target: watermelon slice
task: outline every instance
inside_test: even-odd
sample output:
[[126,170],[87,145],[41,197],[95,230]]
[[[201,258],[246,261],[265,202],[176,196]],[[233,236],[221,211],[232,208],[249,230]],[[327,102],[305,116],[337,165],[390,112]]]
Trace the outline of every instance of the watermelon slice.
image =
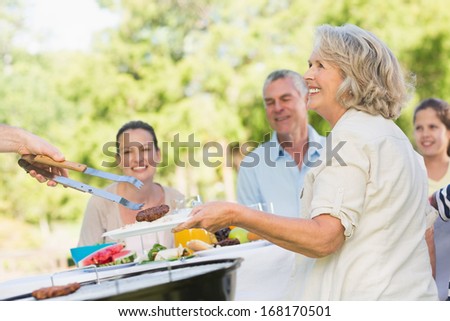
[[120,252],[124,249],[125,245],[121,243],[114,243],[110,245],[100,249],[92,253],[81,260],[78,261],[78,266],[80,267],[92,265],[96,265],[99,266],[108,264],[113,262],[113,256]]
[[78,262],[82,260],[93,253],[99,250],[114,244],[117,244],[117,242],[111,242],[109,243],[99,244],[87,246],[83,246],[72,248],[70,250],[72,257],[74,261],[77,265],[78,267]]

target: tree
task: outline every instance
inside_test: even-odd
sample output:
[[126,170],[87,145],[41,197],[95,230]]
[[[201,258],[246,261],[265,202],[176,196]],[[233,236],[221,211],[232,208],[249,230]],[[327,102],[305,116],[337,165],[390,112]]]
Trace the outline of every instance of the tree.
[[[21,24],[13,22],[1,38],[10,58],[3,59],[0,80],[0,121],[24,127],[48,138],[63,149],[69,159],[100,168],[109,160],[105,150],[122,124],[132,119],[141,119],[154,125],[160,141],[164,143],[164,162],[159,171],[159,181],[179,188],[187,194],[201,194],[206,199],[233,199],[235,170],[248,145],[254,146],[270,137],[270,128],[266,121],[261,92],[265,77],[274,69],[287,68],[305,73],[316,26],[323,23],[338,24],[355,23],[374,32],[390,46],[406,70],[415,74],[417,81],[416,95],[397,122],[407,134],[411,134],[411,110],[417,101],[430,95],[450,99],[445,89],[449,84],[449,32],[446,28],[449,15],[442,0],[432,2],[400,0],[387,2],[356,0],[335,1],[319,0],[311,11],[307,0],[261,0],[238,1],[203,0],[196,1],[164,0],[155,1],[133,0],[99,0],[106,9],[119,11],[122,18],[119,26],[98,35],[95,51],[87,54],[61,52],[33,55],[14,47],[12,39]],[[36,220],[37,215],[25,210],[38,202],[49,221],[60,218],[74,219],[82,216],[85,196],[59,188],[57,192],[43,197],[41,192],[27,202],[2,196],[0,204],[7,213],[21,213],[30,220]],[[19,185],[19,194],[25,195],[31,189],[40,188],[19,169],[14,160],[1,166],[4,171],[13,171]],[[310,112],[310,121],[322,134],[326,134],[330,127],[317,114]],[[21,17],[9,5],[16,1],[0,2],[0,13]],[[107,181],[89,177],[76,177],[92,185],[104,187]],[[1,177],[2,184],[12,190],[13,185],[9,178]],[[115,172],[116,168],[102,168]],[[17,18],[6,21],[21,21]]]

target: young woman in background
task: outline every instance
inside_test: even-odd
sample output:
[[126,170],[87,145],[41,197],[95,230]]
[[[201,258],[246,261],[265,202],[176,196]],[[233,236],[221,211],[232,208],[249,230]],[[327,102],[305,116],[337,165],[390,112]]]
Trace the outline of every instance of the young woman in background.
[[[427,171],[429,187],[428,192],[429,196],[444,187],[450,183],[450,107],[448,103],[442,99],[430,98],[422,101],[416,108],[414,114],[414,135],[417,148],[422,155],[424,159]],[[434,242],[436,261],[436,268],[435,277],[438,288],[440,300],[448,300],[450,272],[450,230],[450,224],[445,223],[441,216],[434,222]]]

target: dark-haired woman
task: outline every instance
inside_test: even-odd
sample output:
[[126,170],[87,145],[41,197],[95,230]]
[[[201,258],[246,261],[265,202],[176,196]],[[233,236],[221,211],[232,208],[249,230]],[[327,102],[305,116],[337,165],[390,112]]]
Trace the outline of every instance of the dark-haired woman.
[[[421,101],[414,111],[414,136],[416,145],[418,150],[424,159],[428,176],[428,194],[430,197],[433,193],[450,184],[450,107],[449,103],[444,100],[437,98],[428,98]],[[434,223],[429,230],[433,231],[432,240],[427,239],[430,248],[434,248],[434,252],[430,252],[435,256],[435,270],[435,277],[438,288],[440,300],[447,300],[449,296],[450,262],[450,225],[444,221],[444,216],[441,215]]]
[[[148,208],[164,204],[171,205],[173,200],[185,197],[177,190],[160,184],[154,181],[158,163],[161,161],[161,154],[154,129],[147,123],[140,121],[131,121],[121,127],[116,136],[117,156],[119,165],[124,175],[132,176],[145,183],[140,190],[128,183],[113,183],[104,189],[109,192],[120,195],[126,199],[136,203],[145,203],[144,208]],[[86,208],[78,245],[82,246],[115,241],[102,236],[105,232],[136,223],[136,211],[92,195]],[[142,237],[144,249],[151,248],[154,243],[159,243],[167,247],[173,247],[173,234],[168,231],[147,234]],[[143,246],[139,237],[131,237],[126,240],[128,248],[137,249]]]

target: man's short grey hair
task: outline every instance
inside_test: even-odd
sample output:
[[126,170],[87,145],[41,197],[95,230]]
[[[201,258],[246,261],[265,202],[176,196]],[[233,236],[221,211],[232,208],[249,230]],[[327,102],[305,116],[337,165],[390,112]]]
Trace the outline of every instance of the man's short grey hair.
[[292,79],[295,88],[300,95],[301,97],[305,97],[308,93],[308,89],[305,81],[303,77],[298,73],[294,71],[285,69],[279,69],[281,70],[276,70],[269,74],[266,79],[264,83],[263,90],[263,95],[268,85],[275,81],[279,79],[289,78]]

